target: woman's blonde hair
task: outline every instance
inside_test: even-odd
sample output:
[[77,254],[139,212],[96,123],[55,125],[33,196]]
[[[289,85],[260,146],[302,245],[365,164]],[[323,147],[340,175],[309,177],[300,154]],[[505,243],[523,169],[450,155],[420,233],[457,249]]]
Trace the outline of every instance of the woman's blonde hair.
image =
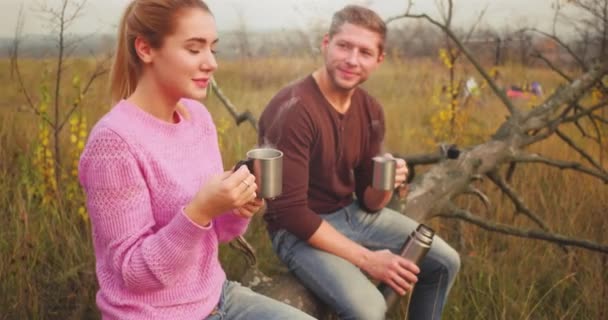
[[128,6],[124,12],[119,25],[116,50],[110,75],[112,104],[130,96],[136,88],[141,71],[141,62],[136,52],[134,43],[137,37],[142,37],[154,48],[161,48],[164,38],[174,32],[176,19],[180,10],[191,8],[201,9],[211,14],[210,8],[201,0],[133,0]]

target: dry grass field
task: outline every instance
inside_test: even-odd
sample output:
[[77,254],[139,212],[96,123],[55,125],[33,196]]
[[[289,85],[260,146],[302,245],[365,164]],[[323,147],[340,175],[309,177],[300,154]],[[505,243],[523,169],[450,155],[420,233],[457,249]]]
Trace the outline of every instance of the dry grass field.
[[[0,62],[0,104],[0,243],[0,319],[95,319],[99,317],[95,305],[96,283],[89,222],[83,207],[83,197],[73,171],[88,130],[102,114],[110,108],[106,77],[96,83],[82,99],[82,106],[62,131],[61,142],[63,172],[60,176],[60,192],[54,192],[48,160],[53,151],[49,146],[49,129],[39,117],[30,112],[10,71],[8,59]],[[445,311],[444,319],[608,319],[608,256],[575,248],[565,251],[555,244],[494,234],[466,224],[458,228],[456,221],[435,219],[430,222],[448,242],[458,247],[463,259],[463,265]],[[441,88],[447,84],[447,71],[440,62],[428,60],[405,60],[392,57],[364,85],[384,105],[387,122],[386,146],[390,152],[408,154],[435,151],[439,142],[455,142],[465,147],[487,140],[504,119],[506,112],[489,90],[482,86],[479,94],[451,114],[445,108],[451,102],[442,96]],[[534,164],[517,167],[512,183],[532,209],[540,215],[554,232],[608,244],[608,187],[597,180],[576,173]],[[221,61],[216,79],[224,92],[241,111],[248,109],[257,116],[271,97],[279,88],[297,78],[307,75],[320,61],[274,58],[242,61]],[[225,165],[230,166],[255,144],[255,131],[247,122],[237,127],[219,100],[212,95],[204,102],[213,115],[217,126]],[[489,182],[479,182],[494,204],[495,212],[487,213],[477,200],[464,197],[459,200],[460,204],[481,215],[499,222],[527,228],[536,227],[522,215],[513,215],[513,205]],[[53,74],[51,60],[21,60],[20,65],[29,90],[38,108],[47,104],[50,112]],[[515,65],[499,66],[503,84],[537,80],[542,83],[547,94],[558,86],[560,79],[549,70]],[[60,104],[68,107],[78,97],[77,90],[94,66],[91,60],[69,61]],[[278,261],[270,251],[268,238],[258,216],[245,236],[257,248],[261,269],[270,274],[277,270]],[[534,151],[560,159],[584,161],[559,139],[549,139],[533,147]],[[231,278],[238,278],[245,268],[243,256],[226,245],[221,251],[223,264]],[[597,157],[600,151],[571,128],[565,129]],[[461,79],[475,75],[472,68],[457,67]],[[524,108],[532,107],[536,100],[518,103]],[[450,126],[450,116],[456,116],[455,126]],[[604,153],[602,166],[608,167]]]

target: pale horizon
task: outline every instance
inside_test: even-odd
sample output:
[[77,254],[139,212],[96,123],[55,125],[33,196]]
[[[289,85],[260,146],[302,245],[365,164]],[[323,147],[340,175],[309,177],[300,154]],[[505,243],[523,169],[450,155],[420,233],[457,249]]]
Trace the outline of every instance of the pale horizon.
[[[300,1],[296,0],[260,0],[256,1],[236,0],[207,0],[208,4],[215,16],[219,31],[228,31],[237,29],[243,25],[247,30],[256,31],[291,29],[308,30],[312,24],[327,24],[331,17],[331,13],[347,4],[353,3],[365,5],[377,11],[384,19],[404,13],[407,1],[381,0],[354,1],[340,0],[327,1],[317,0]],[[516,29],[524,26],[537,28],[549,31],[552,23],[553,13],[551,6],[554,0],[540,0],[536,1],[522,0],[462,0],[454,2],[454,27],[469,28],[476,20],[481,10],[487,8],[481,25],[499,30],[507,28]],[[88,0],[80,17],[68,30],[69,34],[114,34],[121,14],[128,0]],[[42,3],[57,7],[61,0],[4,0],[0,5],[0,37],[5,38],[13,37],[21,4],[24,6],[25,21],[22,35],[40,35],[49,34],[50,30],[36,10],[37,4]],[[426,0],[416,2],[413,13],[426,13],[433,16],[437,16],[435,1]]]

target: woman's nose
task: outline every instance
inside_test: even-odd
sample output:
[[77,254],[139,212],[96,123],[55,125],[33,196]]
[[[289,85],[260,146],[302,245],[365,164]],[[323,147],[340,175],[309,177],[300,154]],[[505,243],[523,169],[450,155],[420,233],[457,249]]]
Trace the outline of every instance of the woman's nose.
[[214,54],[209,50],[201,62],[200,67],[202,70],[210,72],[217,70],[218,64]]

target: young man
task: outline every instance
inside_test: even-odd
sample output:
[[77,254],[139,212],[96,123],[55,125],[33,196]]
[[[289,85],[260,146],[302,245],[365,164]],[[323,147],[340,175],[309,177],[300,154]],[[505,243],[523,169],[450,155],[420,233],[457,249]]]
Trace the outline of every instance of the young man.
[[[283,194],[267,204],[268,208],[265,217],[275,252],[294,274],[321,299],[335,310],[341,319],[384,319],[387,307],[382,295],[366,274],[376,280],[384,282],[402,294],[412,289],[412,285],[417,282],[410,305],[410,318],[415,319],[439,319],[447,296],[460,265],[458,253],[436,236],[432,248],[419,267],[396,254],[409,234],[417,227],[418,223],[397,212],[383,207],[389,202],[392,193],[371,188],[372,170],[372,158],[380,153],[385,128],[382,108],[377,101],[359,87],[383,61],[386,26],[380,17],[371,10],[358,6],[348,6],[334,14],[329,32],[323,39],[321,48],[325,64],[310,75],[282,89],[270,102],[260,118],[260,143],[273,145],[284,152]],[[405,161],[397,158],[396,186],[403,184],[407,176]]]

